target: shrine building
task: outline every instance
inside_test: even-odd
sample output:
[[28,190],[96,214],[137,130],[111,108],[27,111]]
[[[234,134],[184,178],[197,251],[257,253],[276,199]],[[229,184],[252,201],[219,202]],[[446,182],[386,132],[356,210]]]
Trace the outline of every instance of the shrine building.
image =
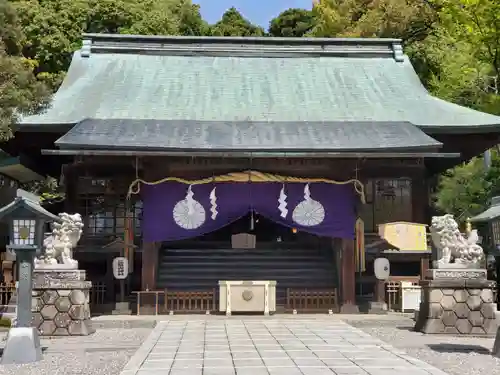
[[[291,296],[303,295],[332,298],[339,311],[356,311],[361,297],[374,292],[373,256],[390,249],[391,275],[419,277],[425,267],[428,249],[394,249],[379,237],[379,224],[398,222],[429,224],[432,213],[431,198],[439,173],[481,154],[500,142],[500,117],[462,107],[431,96],[422,85],[398,39],[253,38],[148,36],[85,34],[81,48],[74,53],[70,68],[48,111],[21,119],[15,130],[15,138],[2,145],[4,152],[28,162],[35,174],[57,177],[66,194],[64,211],[83,215],[86,229],[74,254],[92,282],[106,284],[110,299],[117,293],[110,265],[117,254],[128,257],[131,272],[127,280],[127,295],[140,290],[168,290],[171,299],[180,303],[195,294],[209,296],[217,305],[219,280],[275,280],[278,311],[291,309]],[[306,298],[306,309],[313,310],[314,303]]]

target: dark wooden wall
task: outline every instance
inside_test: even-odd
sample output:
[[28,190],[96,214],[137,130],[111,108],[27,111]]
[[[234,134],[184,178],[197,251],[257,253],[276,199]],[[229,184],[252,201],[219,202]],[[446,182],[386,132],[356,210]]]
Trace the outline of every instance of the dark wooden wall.
[[[170,176],[192,179],[221,175],[225,173],[252,169],[286,176],[309,177],[320,177],[338,180],[357,178],[365,184],[368,203],[359,209],[361,216],[371,210],[387,221],[407,220],[423,223],[428,222],[428,178],[424,162],[419,159],[366,159],[362,160],[342,159],[210,159],[151,157],[145,158],[97,156],[93,157],[80,157],[64,167],[67,196],[67,210],[71,212],[80,212],[88,221],[94,210],[102,210],[105,206],[111,213],[110,226],[99,233],[87,227],[77,252],[85,253],[94,252],[103,252],[103,246],[123,235],[123,207],[129,185],[137,176],[149,182]],[[138,248],[141,273],[131,282],[139,284],[144,288],[154,289],[157,277],[158,251],[160,244],[143,242],[138,229],[134,240]],[[342,297],[345,304],[354,304],[355,298],[354,242],[345,240],[338,243],[337,247],[342,249],[341,264]],[[104,278],[109,282],[113,283],[110,269]],[[375,231],[376,222],[366,231]],[[134,196],[134,203],[139,202],[138,197]]]

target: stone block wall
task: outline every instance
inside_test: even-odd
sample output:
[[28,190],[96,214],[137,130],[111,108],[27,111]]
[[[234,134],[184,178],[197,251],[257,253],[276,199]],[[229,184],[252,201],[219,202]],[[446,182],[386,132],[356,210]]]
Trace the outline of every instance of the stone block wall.
[[46,274],[41,275],[36,275],[33,285],[32,300],[32,326],[38,329],[40,336],[65,336],[88,335],[96,331],[92,328],[89,301],[89,294],[92,282],[76,279],[52,278]]
[[496,310],[496,304],[494,300],[494,293],[495,283],[487,280],[429,280],[421,282],[422,288],[422,298],[415,329],[424,333],[445,334],[490,335],[494,335],[497,329]]

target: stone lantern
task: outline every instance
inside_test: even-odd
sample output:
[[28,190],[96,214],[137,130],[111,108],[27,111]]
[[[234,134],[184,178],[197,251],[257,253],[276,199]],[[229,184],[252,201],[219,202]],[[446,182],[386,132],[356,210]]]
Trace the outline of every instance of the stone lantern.
[[36,253],[40,250],[42,246],[46,223],[52,221],[59,221],[59,217],[52,214],[43,208],[40,204],[25,197],[16,197],[14,201],[0,209],[0,219],[8,223],[10,227],[9,235],[10,239],[9,250],[15,252],[19,270],[19,279],[17,291],[17,319],[14,327],[10,328],[1,362],[3,364],[19,364],[35,362],[41,360],[42,355],[38,333],[37,329],[31,326],[32,316],[31,310],[32,296],[32,283],[34,259]]

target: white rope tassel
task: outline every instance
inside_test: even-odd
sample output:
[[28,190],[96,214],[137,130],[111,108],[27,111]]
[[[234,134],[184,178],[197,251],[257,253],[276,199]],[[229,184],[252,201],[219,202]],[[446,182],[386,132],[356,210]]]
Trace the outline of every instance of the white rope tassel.
[[210,210],[212,214],[211,216],[212,220],[215,220],[218,214],[217,207],[216,186],[211,190],[210,197],[211,208]]
[[287,200],[286,202],[287,196],[285,192],[285,186],[283,183],[283,186],[280,192],[280,195],[278,201],[279,203],[278,208],[280,212],[280,216],[283,218],[286,218],[288,213],[287,204]]
[[188,214],[191,215],[194,213],[194,204],[195,202],[193,198],[194,194],[192,191],[191,184],[188,188],[188,189],[185,200],[186,200],[188,208]]

